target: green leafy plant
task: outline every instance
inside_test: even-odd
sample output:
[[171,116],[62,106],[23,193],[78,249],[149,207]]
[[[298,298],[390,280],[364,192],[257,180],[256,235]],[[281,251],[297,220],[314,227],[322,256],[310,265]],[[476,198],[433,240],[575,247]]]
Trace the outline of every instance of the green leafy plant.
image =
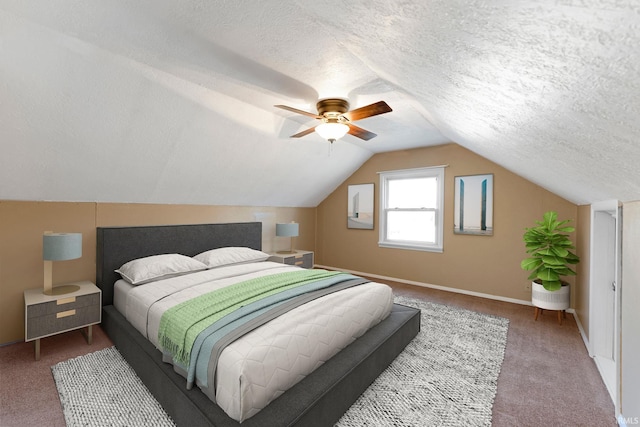
[[572,251],[575,247],[566,233],[574,232],[574,227],[565,225],[572,220],[557,221],[557,212],[551,211],[545,213],[542,221],[536,221],[537,227],[527,228],[523,236],[526,247],[526,251],[530,256],[521,262],[521,268],[532,273],[527,279],[541,283],[546,290],[552,291],[559,290],[562,285],[561,276],[577,275],[568,265],[579,263],[579,257]]

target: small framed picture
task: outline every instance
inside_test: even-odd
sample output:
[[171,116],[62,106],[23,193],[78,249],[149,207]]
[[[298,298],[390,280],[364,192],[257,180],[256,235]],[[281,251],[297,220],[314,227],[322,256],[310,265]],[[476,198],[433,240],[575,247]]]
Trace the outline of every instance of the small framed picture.
[[454,225],[454,234],[460,234],[480,235],[489,236],[493,235],[493,174],[486,174],[482,175],[475,175],[455,177]]
[[347,227],[354,229],[374,229],[374,183],[350,185],[348,185],[348,198]]

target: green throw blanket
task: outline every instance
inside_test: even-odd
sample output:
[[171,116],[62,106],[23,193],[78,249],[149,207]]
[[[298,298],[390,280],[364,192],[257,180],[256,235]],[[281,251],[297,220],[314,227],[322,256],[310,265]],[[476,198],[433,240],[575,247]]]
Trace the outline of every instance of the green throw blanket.
[[169,309],[162,315],[158,334],[159,342],[164,350],[172,354],[174,360],[184,365],[189,363],[191,350],[198,334],[210,325],[238,308],[274,294],[321,279],[340,274],[340,272],[313,269],[281,273],[247,280],[200,296],[177,305]]

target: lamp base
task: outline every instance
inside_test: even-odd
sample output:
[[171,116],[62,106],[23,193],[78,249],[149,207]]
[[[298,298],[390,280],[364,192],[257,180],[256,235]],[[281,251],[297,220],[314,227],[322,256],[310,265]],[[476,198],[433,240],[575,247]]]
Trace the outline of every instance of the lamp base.
[[62,286],[58,286],[50,288],[52,289],[47,289],[42,292],[46,295],[52,296],[55,295],[62,295],[78,291],[81,287],[77,285],[64,285]]

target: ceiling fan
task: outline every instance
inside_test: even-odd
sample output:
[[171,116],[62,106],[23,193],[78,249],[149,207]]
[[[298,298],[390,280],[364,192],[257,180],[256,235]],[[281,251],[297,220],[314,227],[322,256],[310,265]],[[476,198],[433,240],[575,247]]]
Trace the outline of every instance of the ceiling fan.
[[354,125],[352,122],[373,116],[386,113],[393,111],[386,102],[381,101],[349,111],[349,104],[347,100],[338,98],[330,98],[318,101],[316,105],[318,113],[316,114],[283,105],[275,105],[275,107],[314,118],[323,121],[319,125],[300,132],[291,136],[291,138],[298,138],[316,132],[331,143],[342,137],[347,133],[367,141],[377,136],[376,134]]

